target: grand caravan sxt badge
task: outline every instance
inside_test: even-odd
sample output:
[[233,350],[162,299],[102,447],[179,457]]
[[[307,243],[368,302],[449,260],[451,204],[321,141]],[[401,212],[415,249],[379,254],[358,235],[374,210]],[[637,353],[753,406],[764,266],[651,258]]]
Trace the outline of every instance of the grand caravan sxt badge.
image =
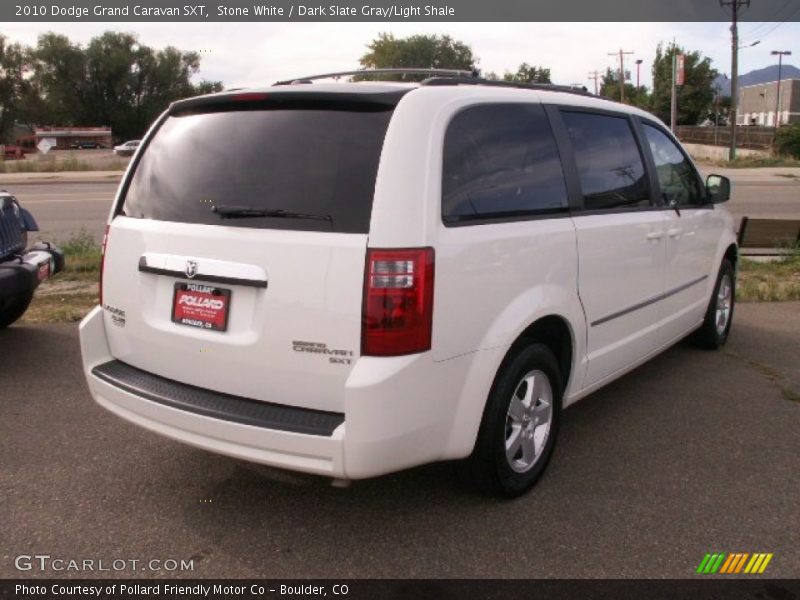
[[329,362],[334,364],[351,365],[354,352],[347,350],[341,350],[329,349],[326,344],[322,343],[301,341],[292,341],[293,349],[296,352],[301,352],[325,355],[329,356]]

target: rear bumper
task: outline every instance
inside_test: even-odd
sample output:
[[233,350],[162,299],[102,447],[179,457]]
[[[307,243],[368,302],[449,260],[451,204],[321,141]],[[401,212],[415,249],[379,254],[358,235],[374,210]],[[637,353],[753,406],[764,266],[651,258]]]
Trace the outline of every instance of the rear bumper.
[[54,245],[47,243],[37,243],[28,250],[20,257],[5,261],[0,263],[0,298],[10,297],[28,293],[32,291],[45,279],[63,270],[64,266],[64,256],[62,251]]
[[[188,407],[153,396],[153,387],[146,383],[141,386],[122,385],[109,374],[108,364],[115,363],[107,343],[103,310],[97,306],[80,324],[80,338],[84,370],[92,396],[103,407],[129,421],[160,434],[206,450],[258,463],[337,478],[356,479],[371,477],[438,460],[459,458],[471,453],[489,386],[504,350],[484,351],[436,364],[428,354],[390,358],[360,357],[351,373],[345,391],[345,410],[338,424],[323,420],[323,429],[309,433],[301,427],[285,427],[294,417],[269,416],[260,423],[239,418],[244,411],[251,418],[255,413],[235,405],[237,398],[177,383],[184,391],[197,390]],[[267,405],[294,412],[299,420],[305,422],[308,413],[321,412],[278,405]],[[156,381],[159,394],[175,397],[177,392],[166,390]],[[148,377],[165,382],[176,383],[138,371]]]
[[160,434],[206,450],[254,462],[306,472],[344,478],[342,451],[343,424],[328,437],[269,429],[206,416],[180,409],[148,399],[99,377],[93,370],[112,359],[107,343],[102,308],[98,306],[89,313],[80,324],[80,339],[85,374],[92,396],[100,405],[126,420]]

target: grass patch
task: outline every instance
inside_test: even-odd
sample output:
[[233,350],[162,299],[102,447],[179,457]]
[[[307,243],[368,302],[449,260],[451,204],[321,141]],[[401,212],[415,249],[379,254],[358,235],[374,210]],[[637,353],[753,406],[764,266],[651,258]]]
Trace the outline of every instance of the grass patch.
[[98,303],[97,284],[91,284],[81,291],[74,291],[59,293],[48,293],[46,281],[36,293],[28,310],[20,321],[31,324],[78,322]]
[[99,276],[101,257],[101,248],[94,238],[86,229],[82,228],[78,233],[60,245],[65,254],[65,269],[62,275],[64,279],[72,280],[77,279],[83,279],[96,280]]
[[778,260],[763,262],[742,258],[739,265],[737,288],[737,300],[744,302],[761,301],[781,301],[800,300],[800,245],[788,253],[786,257]]
[[42,173],[65,172],[98,171],[124,171],[128,163],[115,156],[109,160],[99,161],[91,164],[72,154],[65,156],[57,156],[50,155],[11,161],[0,161],[0,173]]

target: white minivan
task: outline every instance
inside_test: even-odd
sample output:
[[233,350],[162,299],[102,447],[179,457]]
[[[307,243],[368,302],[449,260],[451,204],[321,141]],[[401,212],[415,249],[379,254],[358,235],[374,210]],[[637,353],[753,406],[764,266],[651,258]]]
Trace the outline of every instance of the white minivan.
[[488,81],[456,73],[434,74],[420,83],[316,83],[312,77],[263,89],[220,93],[174,102],[145,135],[120,185],[104,238],[100,304],[79,325],[83,363],[91,394],[99,404],[130,422],[197,447],[255,462],[347,480],[371,477],[434,461],[462,459],[463,471],[483,489],[502,495],[522,494],[539,478],[553,451],[562,410],[690,334],[705,348],[725,343],[732,321],[737,250],[732,217],[720,204],[729,198],[730,181],[714,174],[704,182],[687,154],[662,122],[646,112],[568,88]]

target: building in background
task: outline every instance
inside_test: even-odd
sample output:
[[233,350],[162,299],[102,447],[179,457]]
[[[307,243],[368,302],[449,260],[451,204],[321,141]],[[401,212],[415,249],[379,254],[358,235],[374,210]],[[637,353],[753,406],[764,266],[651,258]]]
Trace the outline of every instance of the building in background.
[[[738,104],[737,125],[748,125],[775,126],[777,80],[765,83],[740,87]],[[800,122],[800,79],[782,79],[780,87],[780,96],[779,125]]]
[[113,141],[111,127],[42,127],[35,130],[35,136],[37,145],[43,139],[48,139],[55,140],[55,149],[65,149],[85,147],[98,147],[109,148],[113,147]]

